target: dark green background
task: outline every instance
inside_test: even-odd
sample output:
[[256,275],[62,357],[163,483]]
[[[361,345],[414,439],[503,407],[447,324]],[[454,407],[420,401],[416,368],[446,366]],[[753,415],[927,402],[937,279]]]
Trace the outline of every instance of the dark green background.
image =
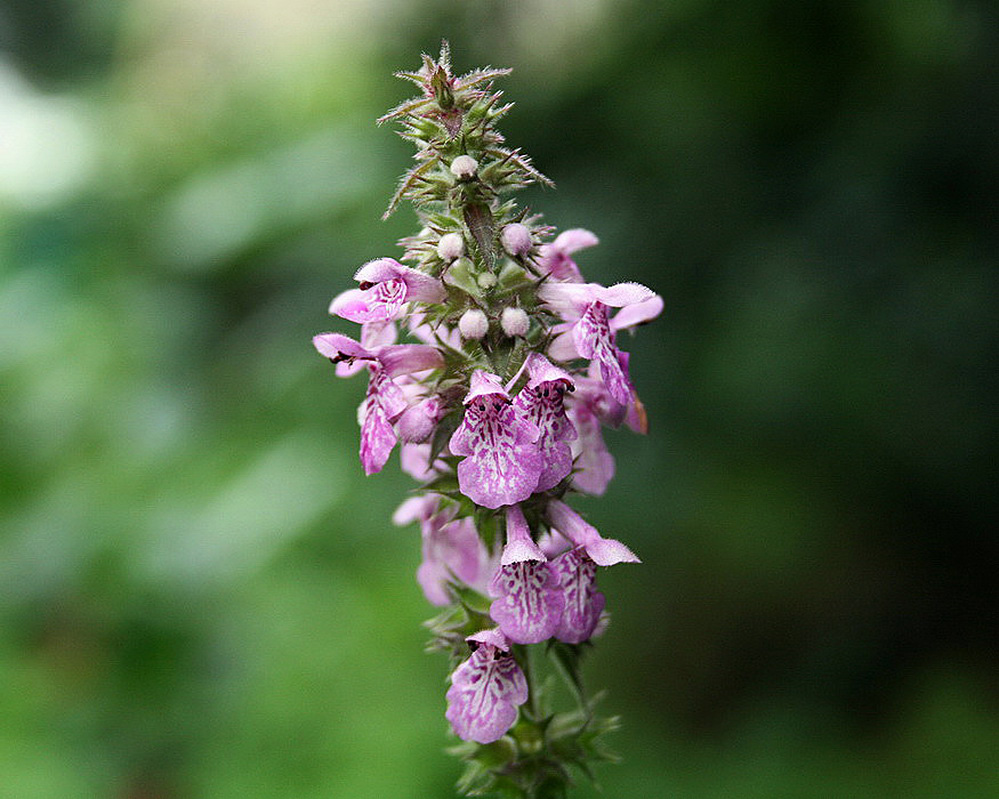
[[638,279],[664,295],[665,314],[623,344],[652,421],[649,437],[609,433],[620,471],[606,497],[576,502],[605,535],[625,540],[645,561],[601,575],[614,623],[587,663],[586,679],[626,721],[615,741],[625,763],[600,770],[606,797],[989,797],[998,795],[995,418],[999,153],[999,18],[986,0],[676,2],[264,0],[6,1],[0,8],[0,687],[0,797],[420,798],[449,796],[459,767],[445,755],[445,660],[421,653],[428,607],[412,577],[419,559],[418,534],[388,521],[410,484],[392,462],[384,474],[365,480],[356,459],[356,411],[364,381],[337,382],[308,340],[332,325],[324,310],[364,260],[399,253],[394,240],[416,231],[408,206],[385,224],[378,219],[411,154],[404,142],[372,121],[409,92],[389,75],[450,38],[457,68],[514,66],[503,88],[516,104],[503,129],[559,187],[521,195],[554,226],[591,228],[603,242],[578,258],[586,276],[604,283]]

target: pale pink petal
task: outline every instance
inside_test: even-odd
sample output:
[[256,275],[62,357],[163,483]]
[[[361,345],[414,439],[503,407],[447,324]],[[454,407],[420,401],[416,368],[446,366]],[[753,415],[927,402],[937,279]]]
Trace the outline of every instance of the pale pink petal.
[[509,644],[502,632],[498,628],[482,630],[466,637],[465,641],[492,646],[504,652],[509,651]]
[[379,283],[390,280],[400,278],[402,273],[408,268],[392,258],[384,257],[367,262],[355,272],[354,279],[361,283]]
[[611,329],[615,331],[645,323],[655,318],[662,312],[664,304],[662,299],[658,294],[634,304],[623,307],[610,321]]
[[398,336],[397,330],[394,321],[367,322],[361,326],[360,343],[369,350],[376,351],[383,346],[395,344]]
[[629,548],[617,540],[603,538],[596,529],[563,502],[552,500],[548,506],[548,514],[551,525],[572,542],[577,548],[582,547],[591,560],[602,566],[608,566],[623,562],[641,562]]
[[546,558],[531,537],[528,525],[522,511],[518,505],[511,505],[506,512],[506,545],[502,553],[501,566],[523,561],[545,561]]
[[[626,420],[627,408],[611,397],[599,376],[600,372],[599,362],[591,362],[587,377],[577,377],[577,391],[572,395],[573,403],[579,402],[587,406],[603,425],[617,429]],[[623,367],[627,366],[628,354],[619,351],[619,356]]]
[[428,519],[433,513],[437,506],[439,501],[437,496],[432,494],[424,494],[406,499],[396,510],[392,516],[393,525],[404,526],[415,521]]
[[353,358],[368,360],[374,360],[376,356],[356,341],[345,335],[334,333],[323,333],[313,337],[313,343],[318,352],[325,357],[336,360],[342,360]]
[[343,318],[347,318],[368,308],[368,304],[363,291],[358,288],[352,288],[344,291],[334,297],[329,305],[328,312],[331,315],[342,316],[341,312],[344,308],[348,308],[348,316]]
[[403,265],[391,258],[381,258],[364,264],[355,274],[354,279],[361,283],[362,290],[368,285],[400,281],[405,287],[403,296],[405,301],[442,302],[446,297],[446,292],[440,280],[417,270]]
[[579,228],[564,230],[552,243],[553,247],[567,254],[571,254],[581,249],[588,248],[599,244],[599,240],[596,235],[587,230]]
[[578,351],[573,336],[571,329],[561,333],[554,338],[548,348],[548,354],[552,359],[563,362],[573,360],[581,357]]
[[388,374],[393,376],[440,368],[444,367],[444,359],[437,347],[421,344],[384,345],[378,352],[378,359]]
[[541,284],[538,289],[537,296],[544,302],[557,314],[568,321],[575,321],[596,298],[594,288],[602,288],[596,284],[574,283],[566,283],[549,281]]
[[538,546],[550,561],[572,547],[572,544],[556,530],[549,530],[539,535]]
[[480,369],[473,373],[470,383],[470,389],[463,401],[464,405],[469,405],[475,400],[492,395],[497,395],[505,400],[509,400],[509,396],[502,384],[498,376]]
[[539,353],[531,351],[526,360],[529,377],[528,387],[535,388],[543,383],[552,382],[561,382],[566,386],[574,386],[574,378],[566,371],[552,364],[549,360]]
[[407,269],[405,273],[401,276],[408,288],[407,301],[419,301],[431,303],[443,303],[447,296],[444,284],[438,279],[413,269]]
[[633,282],[622,282],[609,287],[604,287],[597,284],[589,284],[595,299],[609,306],[620,307],[636,304],[650,300],[658,296],[652,290],[641,284]]
[[551,244],[544,244],[539,249],[538,265],[541,271],[546,272],[554,280],[561,282],[582,283],[583,279],[578,267],[569,255]]
[[416,580],[428,602],[437,607],[444,607],[450,604],[452,599],[446,588],[448,577],[447,570],[435,561],[423,560],[417,569],[416,574]]
[[[394,322],[388,321],[378,321],[363,324],[361,329],[360,344],[352,353],[355,357],[347,360],[343,360],[336,363],[336,373],[338,377],[350,377],[362,370],[366,363],[357,356],[364,357],[363,353],[374,355],[385,345],[394,343],[397,336]],[[353,341],[344,336],[340,340]],[[324,334],[330,336],[339,336],[339,334]]]
[[640,559],[625,545],[616,539],[603,538],[598,535],[585,545],[587,555],[599,566],[610,566],[619,563],[641,563]]

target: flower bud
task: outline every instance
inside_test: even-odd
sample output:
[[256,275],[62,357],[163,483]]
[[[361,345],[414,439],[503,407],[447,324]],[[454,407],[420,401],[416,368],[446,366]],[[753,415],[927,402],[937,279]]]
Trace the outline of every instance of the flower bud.
[[447,263],[449,263],[464,255],[465,248],[462,236],[458,233],[451,232],[443,235],[440,239],[437,246],[437,253],[440,258]]
[[477,283],[480,288],[487,290],[495,286],[497,282],[496,276],[490,272],[483,272],[478,275],[477,279]]
[[413,443],[423,442],[429,438],[440,418],[441,402],[435,395],[408,407],[397,420],[397,433],[402,441]]
[[500,236],[502,245],[505,251],[512,257],[520,257],[529,253],[533,246],[529,229],[524,225],[520,223],[512,223],[507,225],[503,228]]
[[459,320],[458,325],[459,331],[463,338],[477,340],[483,338],[488,330],[488,320],[484,312],[478,309],[470,309],[463,314]]
[[530,322],[526,313],[523,309],[511,306],[504,309],[501,316],[501,326],[504,333],[510,337],[523,337],[528,331]]
[[454,176],[461,180],[468,180],[475,176],[478,168],[478,162],[473,158],[467,155],[459,155],[454,159],[450,165],[450,170]]

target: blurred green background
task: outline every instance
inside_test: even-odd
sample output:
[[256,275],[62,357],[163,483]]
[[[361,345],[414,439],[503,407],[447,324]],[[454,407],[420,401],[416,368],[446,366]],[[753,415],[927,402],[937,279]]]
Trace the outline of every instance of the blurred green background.
[[310,335],[331,328],[325,307],[365,259],[398,254],[395,239],[416,231],[408,206],[384,224],[378,219],[411,154],[405,142],[372,121],[410,92],[390,75],[450,39],[459,72],[487,64],[516,68],[502,87],[516,104],[503,129],[559,187],[521,195],[553,225],[593,229],[603,243],[578,258],[591,280],[642,280],[666,298],[665,315],[625,344],[653,425],[648,438],[609,433],[620,474],[605,498],[575,503],[607,535],[626,540],[645,562],[601,575],[614,623],[586,664],[590,686],[610,689],[603,708],[626,720],[614,742],[625,763],[600,770],[606,797],[999,797],[995,481],[999,147],[999,14],[987,0],[829,1],[427,0],[2,0],[0,25],[0,797],[155,799],[190,797],[448,797],[459,766],[444,754],[445,660],[424,654],[421,621],[432,614],[414,581],[419,535],[388,520],[411,483],[394,467],[365,480],[356,459],[356,410],[365,381],[338,382],[311,349]]

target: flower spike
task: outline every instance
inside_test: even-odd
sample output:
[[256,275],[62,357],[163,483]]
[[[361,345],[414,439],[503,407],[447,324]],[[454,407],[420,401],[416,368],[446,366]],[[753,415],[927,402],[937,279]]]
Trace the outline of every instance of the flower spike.
[[[603,633],[607,599],[597,586],[598,567],[640,561],[625,543],[603,536],[564,501],[573,492],[602,495],[615,473],[615,462],[602,437],[602,426],[647,430],[646,414],[632,381],[630,356],[618,347],[617,332],[649,322],[662,311],[663,301],[653,290],[632,281],[605,286],[585,281],[574,257],[599,242],[596,234],[579,227],[559,232],[509,199],[512,191],[534,183],[553,185],[519,148],[508,146],[496,125],[513,107],[492,84],[510,70],[489,68],[456,74],[446,41],[437,58],[424,54],[417,69],[396,73],[418,90],[377,121],[396,121],[399,135],[416,147],[415,161],[400,179],[385,216],[405,200],[414,206],[421,229],[400,241],[402,256],[371,259],[354,272],[355,287],[342,286],[328,308],[332,315],[361,326],[356,337],[333,331],[315,336],[313,345],[342,378],[366,371],[369,385],[358,412],[361,464],[368,475],[382,470],[399,442],[401,469],[419,485],[391,517],[396,524],[419,526],[421,558],[415,578],[428,603],[442,609],[429,623],[432,650],[448,652],[454,667],[446,693],[446,716],[468,766],[458,788],[468,796],[496,793],[566,795],[573,768],[588,773],[601,748],[593,739],[612,722],[593,715],[578,672],[581,645]],[[534,669],[551,657],[580,706],[559,711],[558,697]]]

